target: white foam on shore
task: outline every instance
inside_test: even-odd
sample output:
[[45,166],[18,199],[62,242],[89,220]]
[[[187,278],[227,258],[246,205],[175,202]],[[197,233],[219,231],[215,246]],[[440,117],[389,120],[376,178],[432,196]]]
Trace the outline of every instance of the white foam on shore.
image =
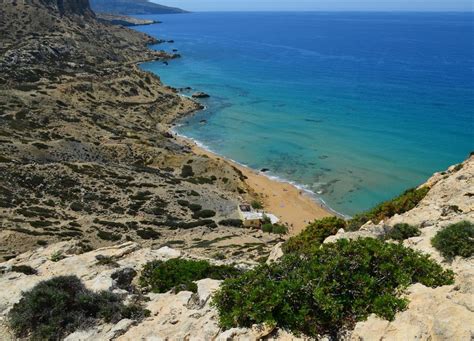
[[313,191],[306,186],[283,178],[278,176],[256,170],[252,168],[247,165],[232,159],[228,157],[223,156],[213,150],[208,146],[201,142],[193,138],[177,132],[174,128],[178,128],[183,125],[178,123],[175,127],[170,129],[172,133],[179,137],[187,140],[192,142],[198,147],[224,159],[255,172],[268,178],[273,181],[282,183],[289,184],[294,187],[303,192],[303,195],[307,196],[318,204],[323,208],[335,215],[343,219],[350,219],[351,217],[347,215],[340,213],[333,209],[320,197]]

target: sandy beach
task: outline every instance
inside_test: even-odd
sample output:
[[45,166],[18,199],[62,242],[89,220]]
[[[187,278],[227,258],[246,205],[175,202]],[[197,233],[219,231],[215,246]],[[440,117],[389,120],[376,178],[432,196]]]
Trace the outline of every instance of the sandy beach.
[[246,183],[261,199],[267,212],[275,215],[285,224],[289,225],[289,235],[294,235],[300,232],[311,222],[315,220],[334,215],[332,212],[312,198],[302,190],[289,183],[273,180],[262,173],[241,165],[219,155],[200,147],[192,140],[178,135],[177,138],[190,147],[197,155],[204,155],[217,160],[224,160],[239,169],[247,178]]

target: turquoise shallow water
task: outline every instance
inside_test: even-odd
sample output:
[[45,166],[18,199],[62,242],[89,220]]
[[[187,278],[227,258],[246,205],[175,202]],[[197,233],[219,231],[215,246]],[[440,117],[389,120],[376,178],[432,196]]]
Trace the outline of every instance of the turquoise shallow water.
[[173,39],[176,43],[157,45],[156,49],[178,49],[184,58],[172,61],[168,66],[158,62],[146,63],[141,66],[159,75],[165,83],[177,87],[191,86],[194,90],[208,92],[213,97],[202,101],[208,108],[183,121],[176,131],[199,141],[214,151],[256,169],[270,168],[269,174],[297,183],[314,192],[336,211],[351,215],[421,183],[434,172],[461,161],[474,149],[474,33],[472,13],[391,13],[197,13],[153,17],[165,23],[137,28],[159,38]]

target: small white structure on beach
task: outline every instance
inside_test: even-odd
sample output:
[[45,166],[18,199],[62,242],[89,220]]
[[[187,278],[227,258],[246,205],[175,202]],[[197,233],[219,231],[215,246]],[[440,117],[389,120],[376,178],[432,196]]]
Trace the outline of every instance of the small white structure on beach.
[[255,211],[252,209],[251,205],[246,204],[242,204],[238,206],[239,214],[244,226],[247,227],[253,227],[260,228],[263,222],[266,218],[270,219],[271,223],[275,224],[279,222],[279,219],[275,215],[263,212]]

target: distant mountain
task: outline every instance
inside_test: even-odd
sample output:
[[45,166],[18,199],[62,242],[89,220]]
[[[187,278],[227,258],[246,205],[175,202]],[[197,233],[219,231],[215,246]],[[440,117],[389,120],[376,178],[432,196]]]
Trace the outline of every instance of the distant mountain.
[[102,13],[109,13],[125,15],[136,14],[169,14],[183,13],[187,12],[178,8],[169,7],[161,5],[151,2],[147,0],[90,0],[91,7],[95,12]]

